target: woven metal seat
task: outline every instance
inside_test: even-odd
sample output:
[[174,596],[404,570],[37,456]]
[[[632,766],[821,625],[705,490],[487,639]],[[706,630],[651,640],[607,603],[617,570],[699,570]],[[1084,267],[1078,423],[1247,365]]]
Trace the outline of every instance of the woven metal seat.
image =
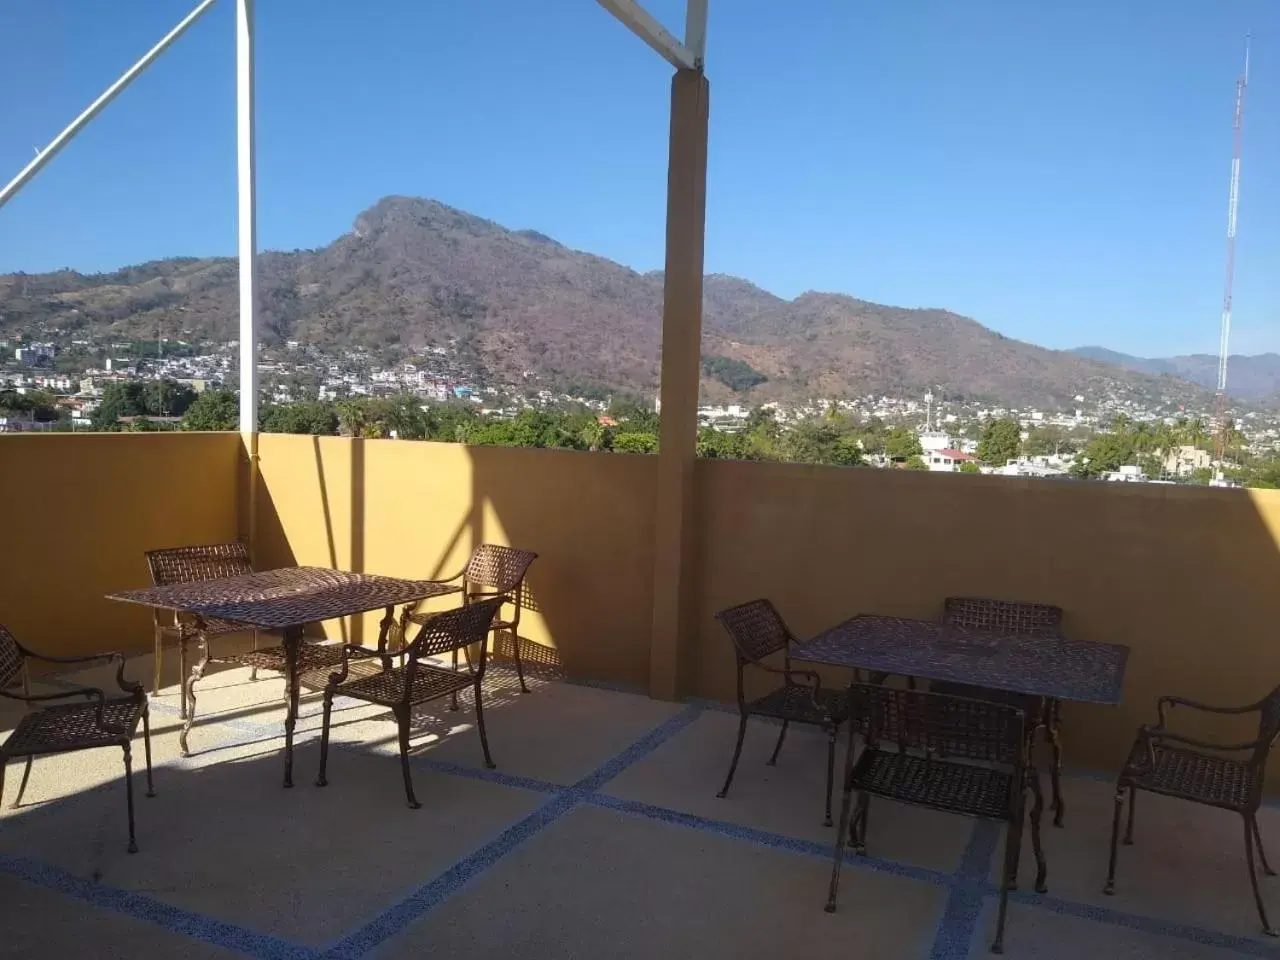
[[[327,786],[327,764],[332,706],[335,696],[345,696],[391,707],[398,724],[401,767],[408,804],[414,810],[422,806],[416,799],[408,760],[410,712],[413,706],[449,695],[473,686],[477,725],[486,767],[494,768],[488,745],[483,712],[482,687],[487,661],[487,638],[496,614],[508,598],[501,596],[470,602],[459,608],[423,619],[416,637],[404,651],[404,666],[392,668],[389,656],[355,645],[345,645],[340,648],[345,653],[340,672],[332,674],[325,688],[320,763],[317,786]],[[422,660],[477,645],[478,653],[474,662],[468,658],[466,671],[449,670]],[[384,669],[372,674],[363,671],[352,679],[353,658],[356,662],[378,660]]]
[[[794,722],[822,727],[828,735],[827,781],[824,824],[830,827],[836,739],[839,728],[848,717],[847,697],[841,692],[823,690],[819,676],[815,671],[791,669],[790,652],[795,638],[770,601],[759,599],[720,611],[716,616],[728,633],[734,646],[740,723],[730,768],[718,797],[725,798],[733,780],[741,753],[749,716],[764,716],[782,721],[778,739],[767,765],[775,765],[790,723]],[[783,685],[762,697],[748,701],[745,692],[745,670],[748,666],[783,678]],[[771,665],[764,660],[781,654],[781,667]]]
[[[1126,793],[1129,801],[1128,818],[1123,843],[1133,844],[1137,790],[1141,790],[1235,812],[1242,816],[1246,857],[1254,899],[1265,935],[1280,936],[1269,921],[1258,883],[1255,852],[1267,876],[1275,876],[1267,860],[1256,816],[1262,803],[1266,763],[1272,746],[1280,734],[1280,685],[1258,702],[1238,707],[1215,706],[1177,697],[1161,697],[1157,702],[1158,724],[1141,727],[1117,781],[1107,879],[1103,892],[1114,894],[1121,817]],[[1259,714],[1258,735],[1250,741],[1226,743],[1198,739],[1169,730],[1168,715],[1171,707],[1223,715]]]
[[[835,911],[846,838],[857,853],[865,853],[871,796],[876,796],[944,811],[1005,822],[1007,827],[997,926],[992,952],[1002,952],[1008,890],[1015,886],[1025,812],[1025,795],[1030,787],[1035,799],[1030,815],[1033,848],[1037,864],[1036,891],[1044,893],[1046,868],[1040,837],[1043,800],[1033,771],[1023,712],[1006,704],[857,682],[849,687],[850,727],[843,784],[843,799],[826,911]],[[861,732],[866,744],[859,754],[856,734]]]
[[869,749],[864,751],[855,768],[855,782],[859,788],[880,796],[890,796],[896,800],[946,811],[994,819],[1007,819],[1013,778],[1012,773],[994,768],[948,762],[891,751]]
[[[944,622],[952,626],[1008,636],[1062,637],[1063,610],[1058,606],[968,597],[949,597],[944,602]],[[1050,770],[1054,826],[1062,827],[1064,821],[1065,805],[1061,787],[1061,749],[1060,720],[1061,706],[1059,701],[956,683],[932,682],[929,688],[935,692],[1007,704],[1023,711],[1027,719],[1027,734],[1032,737],[1040,729],[1053,754]]]
[[475,684],[474,677],[468,674],[420,662],[410,683],[408,667],[401,667],[380,671],[369,676],[344,683],[341,688],[340,695],[388,706],[395,706],[406,698],[406,692],[410,703],[421,703],[462,690]]
[[844,721],[848,715],[847,697],[843,691],[819,689],[817,693],[808,685],[793,684],[783,686],[762,697],[750,702],[747,706],[749,714],[820,725]]
[[[531,551],[484,542],[474,549],[465,567],[457,575],[429,582],[451,587],[451,592],[460,593],[463,605],[487,598],[503,597],[512,610],[510,618],[504,618],[500,608],[491,628],[496,637],[504,635],[510,638],[521,692],[529,693],[524,679],[518,630],[525,599],[525,578],[529,568],[538,555]],[[414,604],[403,611],[399,627],[401,641],[408,636],[410,624],[423,625],[435,614],[418,612]],[[458,652],[456,648],[452,653],[452,664],[455,670],[458,664]],[[456,693],[452,700],[452,709],[458,709]],[[470,650],[464,647],[463,654],[470,658]]]
[[1254,773],[1248,764],[1230,758],[1205,754],[1195,751],[1171,747],[1140,738],[1134,745],[1126,765],[1133,785],[1140,789],[1236,811],[1246,810],[1255,790]]
[[[150,750],[148,704],[142,685],[124,680],[125,659],[122,653],[112,653],[82,657],[58,658],[43,656],[22,646],[4,626],[0,625],[0,696],[27,702],[29,711],[0,748],[0,796],[3,792],[5,767],[11,758],[26,757],[26,764],[13,806],[19,806],[30,776],[33,757],[115,745],[123,749],[128,810],[129,853],[136,852],[131,756],[131,747],[138,725],[142,723],[148,797],[154,796]],[[118,688],[128,696],[108,698],[101,688],[63,683],[61,692],[33,695],[30,691],[28,663],[31,659],[58,665],[82,665],[106,661],[118,663],[116,678]],[[85,702],[55,703],[55,701],[81,700]],[[20,684],[21,692],[13,689]]]

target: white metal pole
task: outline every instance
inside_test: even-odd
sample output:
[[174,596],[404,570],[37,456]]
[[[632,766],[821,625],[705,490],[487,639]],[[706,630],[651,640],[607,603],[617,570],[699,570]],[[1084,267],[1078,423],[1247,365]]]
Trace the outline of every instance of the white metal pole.
[[78,116],[24,167],[17,176],[0,190],[0,208],[10,199],[87,124],[193,24],[202,15],[212,6],[215,0],[204,0]]
[[244,435],[256,434],[258,398],[256,288],[256,209],[253,22],[255,0],[236,0],[237,178],[238,211],[240,392],[239,397],[240,431]]
[[708,0],[686,0],[686,26],[684,44],[693,55],[695,68],[701,70],[704,66],[708,7]]

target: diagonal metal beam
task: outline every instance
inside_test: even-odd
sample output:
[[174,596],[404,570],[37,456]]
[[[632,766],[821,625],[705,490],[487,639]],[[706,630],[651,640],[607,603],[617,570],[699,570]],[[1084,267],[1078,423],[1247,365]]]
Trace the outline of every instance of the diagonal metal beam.
[[663,57],[678,69],[701,69],[700,58],[667,30],[650,14],[634,0],[597,0],[601,5]]
[[122,75],[60,133],[0,191],[0,208],[10,199],[85,126],[211,7],[216,0],[204,0],[181,21],[126,72]]

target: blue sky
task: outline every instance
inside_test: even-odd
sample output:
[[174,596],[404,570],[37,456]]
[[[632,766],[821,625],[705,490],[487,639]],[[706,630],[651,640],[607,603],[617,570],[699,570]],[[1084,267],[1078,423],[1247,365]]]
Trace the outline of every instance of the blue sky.
[[[1221,296],[1232,95],[1247,27],[1255,34],[1246,122],[1233,348],[1241,353],[1280,349],[1280,5],[1273,0],[1082,0],[1050,4],[1015,0],[711,0],[707,71],[712,83],[707,270],[741,275],[784,297],[817,288],[903,306],[946,306],[1013,336],[1056,347],[1095,343],[1146,355],[1216,351]],[[388,193],[430,196],[516,228],[529,227],[645,271],[662,265],[669,67],[591,0],[381,0],[260,0],[258,47],[260,240],[265,248],[319,247],[348,229],[357,213]],[[234,6],[223,0],[0,212],[0,271],[101,270],[161,256],[234,253]],[[4,0],[0,13],[0,178],[7,179],[196,1]],[[648,8],[679,33],[681,0],[648,0]]]

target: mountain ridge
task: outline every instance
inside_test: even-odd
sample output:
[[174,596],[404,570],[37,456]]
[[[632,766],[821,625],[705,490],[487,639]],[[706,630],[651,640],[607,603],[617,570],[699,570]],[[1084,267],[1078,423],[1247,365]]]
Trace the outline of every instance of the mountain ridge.
[[[385,197],[355,217],[352,230],[320,248],[259,255],[260,314],[263,343],[312,342],[334,351],[355,347],[411,353],[449,344],[461,360],[495,382],[519,383],[531,376],[557,386],[585,384],[652,395],[657,386],[661,332],[662,272],[641,273],[591,253],[571,249],[535,229],[514,230],[427,198]],[[900,309],[841,294],[808,291],[789,301],[736,276],[710,274],[704,288],[704,354],[741,363],[764,377],[743,378],[744,390],[707,375],[702,388],[708,399],[768,400],[879,394],[907,396],[934,390],[952,397],[1049,408],[1070,406],[1076,395],[1147,396],[1170,402],[1203,402],[1205,391],[1186,380],[1131,370],[1008,338],[967,317],[939,308]],[[44,274],[0,276],[0,333],[49,331],[115,338],[154,338],[158,326],[183,339],[232,340],[238,336],[236,259],[178,257],[91,276],[67,270]]]

